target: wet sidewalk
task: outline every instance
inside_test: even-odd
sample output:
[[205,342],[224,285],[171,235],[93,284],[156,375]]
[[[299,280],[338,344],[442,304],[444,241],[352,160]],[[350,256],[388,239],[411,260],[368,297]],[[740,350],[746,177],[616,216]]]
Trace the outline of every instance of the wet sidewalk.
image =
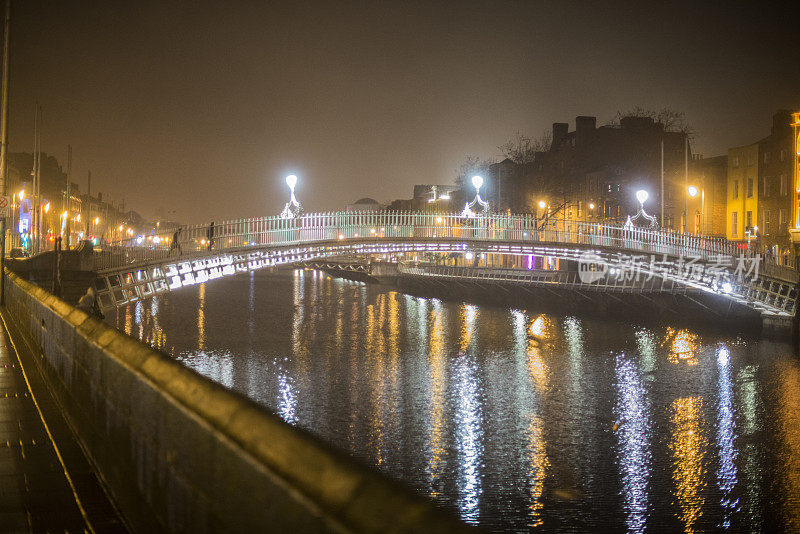
[[0,532],[127,532],[107,497],[38,373],[27,344],[21,340],[11,327],[13,344],[6,329],[8,318],[4,309],[2,313],[4,321],[0,321]]

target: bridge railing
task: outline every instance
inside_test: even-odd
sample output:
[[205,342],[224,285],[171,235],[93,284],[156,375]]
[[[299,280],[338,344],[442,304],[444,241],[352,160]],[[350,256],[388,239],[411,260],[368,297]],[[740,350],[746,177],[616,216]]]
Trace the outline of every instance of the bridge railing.
[[[617,248],[634,253],[694,257],[707,261],[722,259],[733,261],[739,251],[736,245],[722,238],[583,221],[541,220],[530,215],[498,214],[464,217],[460,214],[444,214],[400,211],[396,212],[342,212],[308,213],[293,219],[270,217],[231,220],[205,225],[184,226],[177,232],[121,240],[107,245],[97,254],[96,269],[101,271],[122,267],[128,264],[166,259],[173,256],[198,254],[208,251],[242,250],[249,247],[286,246],[353,240],[402,240],[407,239],[436,240],[522,242],[558,243]],[[762,263],[764,270],[773,272],[777,275],[797,277],[795,272],[767,260]]]

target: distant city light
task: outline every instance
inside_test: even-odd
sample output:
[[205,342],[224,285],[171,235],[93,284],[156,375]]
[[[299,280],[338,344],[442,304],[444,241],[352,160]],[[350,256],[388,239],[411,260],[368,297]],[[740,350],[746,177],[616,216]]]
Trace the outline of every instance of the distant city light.
[[591,210],[595,209],[595,204],[593,203],[589,203],[589,209]]
[[467,261],[471,261],[474,257],[474,254],[471,252],[466,252],[464,256]]

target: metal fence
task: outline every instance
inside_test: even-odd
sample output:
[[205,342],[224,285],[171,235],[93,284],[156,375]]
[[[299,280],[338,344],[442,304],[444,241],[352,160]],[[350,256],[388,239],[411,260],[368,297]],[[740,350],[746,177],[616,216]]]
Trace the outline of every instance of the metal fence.
[[[342,241],[398,241],[412,239],[451,241],[488,241],[512,243],[554,243],[615,248],[638,253],[691,257],[712,262],[721,258],[733,259],[741,252],[736,245],[723,238],[587,222],[563,221],[544,221],[529,215],[494,214],[468,217],[457,214],[442,214],[401,211],[397,212],[346,212],[310,213],[291,219],[268,217],[235,220],[182,227],[179,231],[117,241],[103,247],[96,255],[96,270],[100,272],[121,268],[132,264],[169,259],[174,256],[194,256],[208,253],[277,246],[303,245]],[[797,280],[796,272],[766,259],[762,264],[762,271],[778,277]]]
[[695,289],[667,278],[656,276],[607,276],[587,282],[578,271],[532,269],[533,270],[491,267],[469,267],[400,263],[399,268],[401,273],[416,276],[462,280],[472,280],[480,282],[496,282],[517,283],[564,288],[580,288],[586,290],[605,292],[664,292],[672,294],[696,291]]

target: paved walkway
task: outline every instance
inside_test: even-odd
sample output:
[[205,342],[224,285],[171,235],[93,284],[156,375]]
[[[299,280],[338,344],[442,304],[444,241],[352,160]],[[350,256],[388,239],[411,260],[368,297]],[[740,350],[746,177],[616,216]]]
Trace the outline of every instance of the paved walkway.
[[43,382],[26,344],[12,332],[13,344],[6,329],[8,317],[3,309],[4,321],[0,321],[0,533],[75,532],[127,532],[91,469]]

